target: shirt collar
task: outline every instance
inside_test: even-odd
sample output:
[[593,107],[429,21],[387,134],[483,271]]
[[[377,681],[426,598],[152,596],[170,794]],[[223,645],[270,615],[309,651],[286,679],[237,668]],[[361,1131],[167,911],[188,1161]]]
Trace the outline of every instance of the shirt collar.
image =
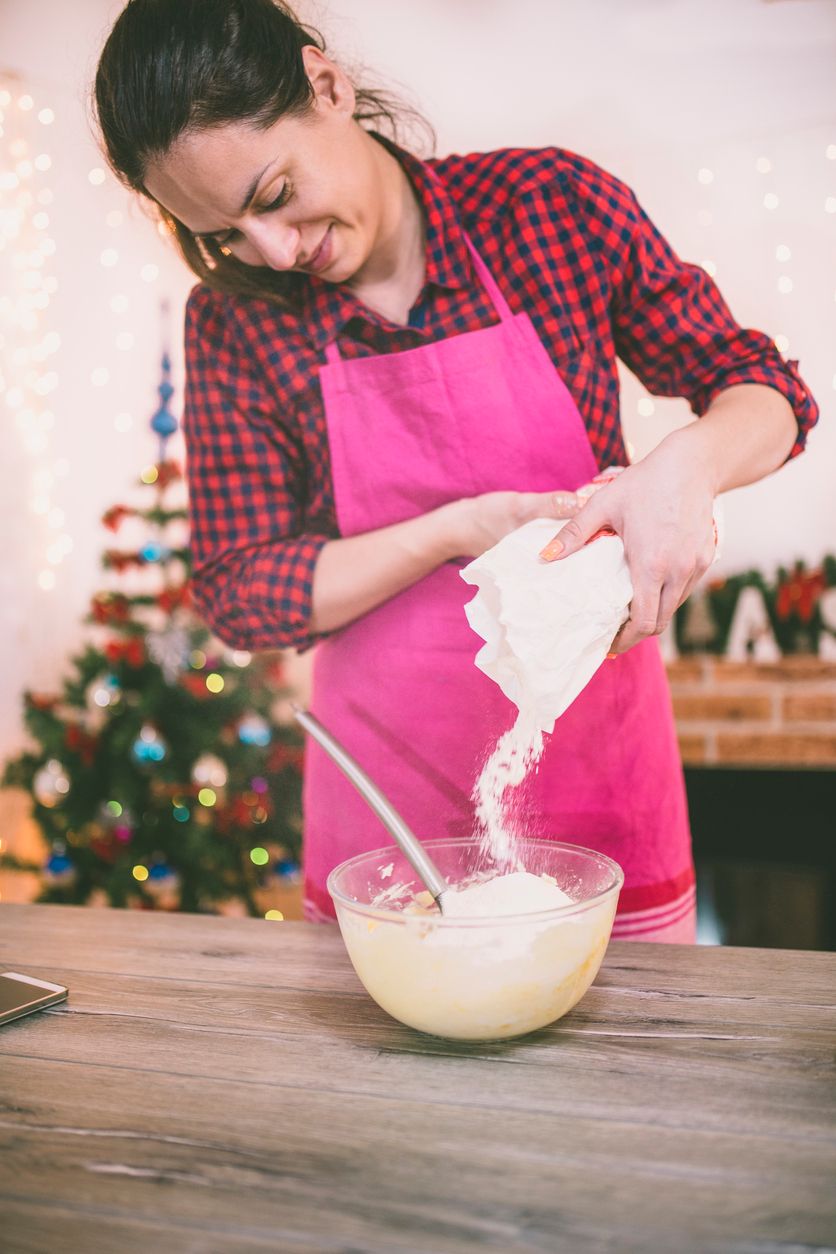
[[[466,288],[474,279],[471,257],[456,207],[444,183],[431,166],[378,133],[371,130],[370,135],[390,151],[401,164],[413,185],[424,213],[426,234],[425,283],[452,289]],[[349,288],[328,282],[313,275],[296,274],[298,284],[296,295],[301,304],[301,312],[306,334],[320,347],[332,339],[351,318],[359,316],[374,320],[378,315],[360,302]]]

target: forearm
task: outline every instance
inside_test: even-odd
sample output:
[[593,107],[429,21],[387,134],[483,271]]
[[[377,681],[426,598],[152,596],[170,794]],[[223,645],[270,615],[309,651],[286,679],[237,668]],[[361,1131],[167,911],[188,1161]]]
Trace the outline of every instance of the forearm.
[[797,422],[791,405],[776,389],[760,384],[738,384],[720,393],[699,420],[669,436],[663,443],[670,441],[687,451],[688,457],[704,468],[715,495],[761,479],[781,466],[791,451],[797,435]]
[[355,620],[413,584],[457,554],[456,535],[450,504],[411,520],[352,537],[330,541],[321,551],[314,571],[312,601],[311,632],[315,634],[333,631]]

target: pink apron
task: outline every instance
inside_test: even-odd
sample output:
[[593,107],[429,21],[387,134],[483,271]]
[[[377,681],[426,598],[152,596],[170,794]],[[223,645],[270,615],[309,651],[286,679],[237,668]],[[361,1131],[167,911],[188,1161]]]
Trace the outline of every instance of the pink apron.
[[[469,238],[475,270],[493,301],[499,322],[402,352],[343,360],[332,342],[320,375],[329,437],[337,518],[342,536],[352,536],[420,515],[448,501],[496,490],[574,490],[599,472],[579,410],[525,313],[514,314]],[[474,594],[458,575],[465,562],[451,562],[318,645],[315,652],[312,708],[374,778],[421,838],[473,833],[472,788],[486,756],[517,710],[473,663],[480,643],[466,621],[463,606]],[[591,846],[617,859],[627,875],[613,935],[688,942],[694,935],[694,880],[684,788],[666,678],[656,640],[649,640],[603,665],[555,727],[537,773],[518,789],[531,832]],[[341,860],[388,842],[386,831],[319,747],[309,741],[306,751],[303,850],[307,918],[334,918],[326,877]]]

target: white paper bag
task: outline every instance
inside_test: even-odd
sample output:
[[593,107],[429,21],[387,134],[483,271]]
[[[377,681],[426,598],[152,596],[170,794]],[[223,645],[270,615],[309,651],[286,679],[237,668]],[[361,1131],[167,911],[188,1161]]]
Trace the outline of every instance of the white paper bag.
[[551,517],[532,521],[509,535],[462,570],[461,577],[479,590],[465,609],[471,628],[486,641],[476,656],[476,665],[495,681],[514,704],[531,712],[540,731],[551,732],[558,717],[587,684],[604,659],[619,628],[627,618],[633,587],[619,536],[602,536],[562,560],[547,562],[538,556],[543,547],[564,525]]
[[[556,720],[576,698],[604,660],[619,629],[628,617],[633,588],[621,537],[603,534],[566,558],[547,563],[538,554],[566,522],[545,518],[534,520],[510,534],[459,572],[464,580],[479,590],[464,609],[472,629],[486,642],[474,658],[477,666],[497,683],[511,701],[531,715],[539,731],[551,733]],[[720,512],[716,500],[714,514],[719,552]]]

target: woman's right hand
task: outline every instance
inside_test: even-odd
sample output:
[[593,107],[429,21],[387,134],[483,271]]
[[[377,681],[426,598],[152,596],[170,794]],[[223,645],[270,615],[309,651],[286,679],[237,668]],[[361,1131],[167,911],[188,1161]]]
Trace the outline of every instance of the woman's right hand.
[[560,519],[571,518],[580,510],[582,503],[574,492],[560,491],[538,493],[530,492],[497,491],[455,501],[441,508],[449,513],[448,523],[451,529],[451,545],[457,557],[476,558],[495,545],[506,535],[536,518],[544,517]]

